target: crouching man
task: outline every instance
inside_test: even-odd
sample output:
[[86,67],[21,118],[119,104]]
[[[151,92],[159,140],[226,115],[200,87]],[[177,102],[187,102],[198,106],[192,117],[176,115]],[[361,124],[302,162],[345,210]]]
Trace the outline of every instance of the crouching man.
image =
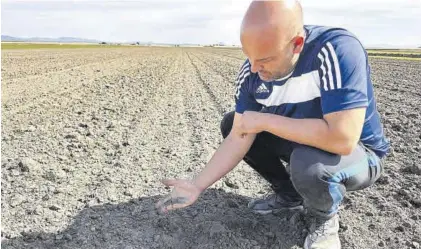
[[[241,40],[243,51],[248,58],[240,69],[237,79],[237,89],[235,94],[236,110],[226,114],[221,123],[221,130],[224,140],[204,169],[193,180],[173,179],[164,180],[164,184],[174,187],[172,193],[157,203],[157,208],[163,212],[192,205],[204,190],[228,173],[242,160],[248,164],[271,184],[274,193],[263,198],[250,202],[248,207],[258,213],[267,214],[276,210],[305,208],[311,224],[303,248],[340,248],[338,208],[346,192],[360,190],[372,185],[382,173],[382,160],[389,150],[389,144],[384,135],[373,92],[367,55],[359,40],[352,34],[344,29],[328,27],[303,25],[302,8],[297,0],[278,1],[255,1],[251,3],[244,17],[241,28]],[[288,169],[282,164],[288,162]]]

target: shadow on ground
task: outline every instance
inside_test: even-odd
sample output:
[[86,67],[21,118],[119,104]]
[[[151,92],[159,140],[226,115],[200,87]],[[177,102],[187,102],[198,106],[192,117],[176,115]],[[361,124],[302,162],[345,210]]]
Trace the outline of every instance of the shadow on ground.
[[249,211],[246,206],[249,198],[225,192],[221,190],[210,189],[201,196],[198,202],[191,207],[164,215],[157,214],[153,206],[160,196],[146,197],[115,205],[107,204],[82,209],[68,228],[56,234],[34,233],[2,241],[2,248],[121,248],[125,249],[134,248],[249,248],[297,248],[302,244],[304,224],[302,214],[288,211],[274,215],[257,215]]

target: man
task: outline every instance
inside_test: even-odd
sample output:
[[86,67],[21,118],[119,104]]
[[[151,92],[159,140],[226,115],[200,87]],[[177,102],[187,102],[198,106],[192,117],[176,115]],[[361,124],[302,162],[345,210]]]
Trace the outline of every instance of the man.
[[[236,111],[226,114],[221,123],[221,129],[224,140],[206,167],[192,180],[163,180],[164,184],[174,187],[172,193],[157,203],[157,208],[163,212],[192,205],[203,191],[230,171],[243,159],[271,184],[274,193],[265,198],[250,202],[248,206],[256,212],[265,214],[282,209],[300,209],[304,207],[310,218],[311,225],[303,248],[340,248],[338,208],[346,192],[364,189],[374,183],[382,173],[382,159],[389,151],[389,144],[384,135],[373,92],[367,55],[363,47],[355,36],[343,29],[314,26],[304,26],[301,7],[297,1],[255,1],[251,3],[244,17],[241,28],[241,40],[243,51],[248,58],[241,68],[237,78]],[[289,166],[285,167],[281,161],[288,162]]]

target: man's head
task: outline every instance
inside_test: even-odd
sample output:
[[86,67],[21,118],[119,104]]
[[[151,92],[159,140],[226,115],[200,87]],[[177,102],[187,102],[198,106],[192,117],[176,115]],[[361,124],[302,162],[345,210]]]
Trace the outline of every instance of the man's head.
[[271,81],[288,75],[293,69],[303,48],[304,40],[303,18],[301,6],[297,0],[280,0],[276,1],[253,1],[250,5],[243,19],[241,27],[241,40],[243,51],[248,58],[251,64],[251,71],[255,73],[258,72],[260,78],[265,81]]

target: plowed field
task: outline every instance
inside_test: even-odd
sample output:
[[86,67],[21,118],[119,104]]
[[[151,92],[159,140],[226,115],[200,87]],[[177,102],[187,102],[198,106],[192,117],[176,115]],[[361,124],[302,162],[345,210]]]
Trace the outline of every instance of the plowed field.
[[[234,79],[245,58],[239,50],[208,48],[128,48],[53,50],[2,50],[2,171],[2,248],[247,248],[301,248],[305,234],[303,216],[299,213],[287,212],[264,216],[254,214],[245,206],[250,198],[261,196],[269,187],[245,162],[205,192],[193,206],[164,215],[157,214],[152,205],[168,191],[158,180],[168,177],[190,177],[203,168],[221,141],[219,126],[223,114],[234,109]],[[386,161],[385,174],[375,185],[363,191],[348,193],[340,211],[341,225],[340,232],[343,248],[421,248],[421,62],[374,58],[370,60],[377,99],[385,130],[393,149]]]

